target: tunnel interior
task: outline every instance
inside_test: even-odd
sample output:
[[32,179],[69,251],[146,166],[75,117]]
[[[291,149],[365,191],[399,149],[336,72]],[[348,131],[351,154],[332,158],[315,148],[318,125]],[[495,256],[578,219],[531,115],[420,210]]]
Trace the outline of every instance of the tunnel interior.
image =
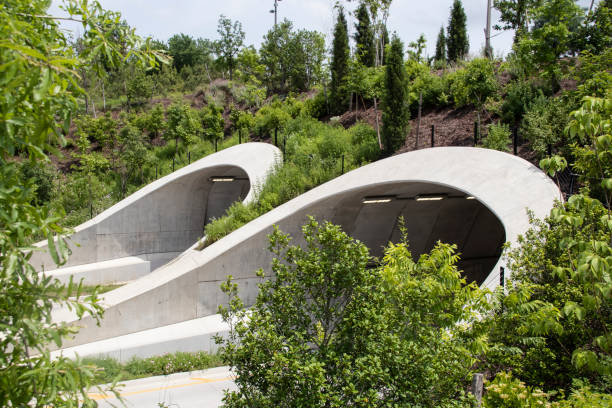
[[358,190],[343,194],[333,211],[332,222],[341,225],[348,234],[361,241],[369,247],[372,255],[380,258],[387,243],[401,241],[399,218],[402,217],[412,255],[417,259],[421,254],[428,253],[438,241],[457,245],[457,250],[460,255],[459,267],[463,272],[468,282],[474,281],[481,284],[497,262],[501,254],[506,234],[501,221],[482,203],[475,197],[450,187],[427,183],[411,182],[375,186]]

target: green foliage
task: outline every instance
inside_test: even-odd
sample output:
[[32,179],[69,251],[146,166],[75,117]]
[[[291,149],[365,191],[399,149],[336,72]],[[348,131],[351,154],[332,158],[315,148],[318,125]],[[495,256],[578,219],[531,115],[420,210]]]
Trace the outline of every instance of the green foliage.
[[364,123],[358,123],[349,129],[351,142],[355,147],[354,158],[356,163],[363,164],[375,161],[380,155],[380,150],[378,144],[376,131],[370,126]]
[[158,104],[146,114],[141,117],[140,124],[140,129],[144,131],[145,129],[148,133],[150,138],[157,138],[160,134],[166,127],[165,117],[165,113],[162,104]]
[[445,64],[447,60],[446,47],[446,37],[444,27],[443,25],[440,29],[437,39],[436,44],[434,58],[434,62],[437,64]]
[[609,335],[612,324],[612,302],[609,294],[612,289],[608,264],[612,253],[608,210],[598,201],[583,194],[572,196],[566,204],[556,206],[545,221],[533,221],[533,228],[519,239],[519,247],[509,253],[509,267],[513,270],[512,283],[502,301],[501,311],[495,318],[495,324],[490,336],[493,346],[487,358],[489,364],[499,369],[512,370],[516,377],[530,385],[542,385],[546,390],[569,389],[574,378],[588,378],[593,385],[605,392],[610,392],[612,362]]
[[97,367],[94,380],[96,384],[102,384],[111,382],[118,378],[122,381],[151,376],[167,375],[176,373],[207,369],[208,368],[217,367],[221,365],[221,358],[216,354],[212,355],[204,352],[176,352],[178,353],[167,354],[145,358],[133,358],[125,364],[121,364],[117,360],[110,358],[86,358],[82,360],[86,364],[93,365]]
[[527,408],[531,407],[554,408],[577,408],[608,407],[612,402],[612,395],[608,394],[593,392],[589,386],[586,386],[579,381],[575,381],[575,386],[569,398],[556,401],[551,401],[554,397],[554,393],[546,394],[539,389],[527,386],[521,381],[512,377],[511,373],[500,372],[491,383],[486,386],[486,392],[483,399],[483,406],[486,408]]
[[[286,148],[283,165],[279,163],[257,194],[257,201],[246,206],[241,203],[235,203],[224,216],[209,223],[205,228],[205,241],[204,246],[209,245],[255,218],[315,187],[339,175],[341,171],[341,156],[344,155],[345,171],[349,171],[378,157],[378,147],[374,130],[366,124],[358,124],[349,130],[324,124],[310,117],[302,115],[293,119],[289,116],[279,136],[279,145],[284,137]],[[283,112],[290,108],[277,106],[276,108]]]
[[265,68],[265,72],[263,76],[263,81],[267,88],[269,93],[277,93],[300,92],[306,91],[323,79],[322,64],[325,58],[325,43],[324,38],[319,32],[304,30],[294,31],[292,23],[285,19],[266,34],[261,49],[261,62]]
[[532,82],[520,80],[508,82],[505,88],[506,94],[502,102],[500,115],[503,121],[511,125],[516,125],[520,123],[525,113],[528,111],[529,107],[539,94],[538,91]]
[[224,108],[216,106],[213,102],[200,110],[199,114],[202,125],[203,133],[206,139],[212,141],[223,138],[225,122],[222,115]]
[[542,2],[542,5],[534,10],[534,18],[538,22],[533,29],[524,35],[515,46],[515,52],[528,72],[534,73],[537,68],[543,70],[543,77],[549,80],[554,90],[557,90],[559,86],[558,82],[562,72],[559,58],[567,53],[570,49],[572,38],[571,23],[582,16],[582,9],[572,0],[551,0]]
[[242,28],[242,24],[238,21],[232,22],[230,19],[222,15],[219,18],[217,31],[221,40],[215,41],[214,45],[216,54],[218,55],[222,66],[228,71],[230,80],[232,80],[234,71],[236,67],[236,56],[243,45],[245,34]]
[[416,41],[410,42],[408,46],[408,50],[407,52],[410,60],[413,60],[419,62],[423,62],[423,51],[425,50],[427,41],[424,35],[425,34],[421,34]]
[[332,50],[332,57],[330,67],[331,73],[330,96],[332,113],[338,114],[344,112],[348,105],[348,98],[347,83],[349,71],[349,64],[350,54],[347,22],[345,17],[343,8],[341,6],[338,10],[337,22],[335,26]]
[[20,177],[23,180],[30,180],[35,188],[33,201],[35,205],[42,205],[50,201],[53,190],[53,183],[56,176],[56,173],[53,168],[46,163],[36,163],[29,161],[24,161],[19,168],[21,174]]
[[143,42],[125,25],[119,24],[120,15],[103,10],[98,2],[65,1],[63,5],[67,14],[82,21],[84,33],[78,58],[69,46],[67,39],[54,18],[46,18],[50,1],[7,0],[0,6],[0,59],[3,65],[0,80],[0,240],[0,323],[2,335],[0,341],[0,405],[8,407],[29,406],[35,407],[56,406],[68,407],[95,406],[86,393],[92,384],[92,367],[63,357],[51,358],[49,344],[61,347],[64,338],[74,333],[74,329],[65,324],[54,322],[51,310],[58,307],[74,311],[79,318],[87,313],[96,319],[102,315],[96,292],[88,297],[81,297],[81,286],[71,282],[66,286],[39,273],[30,263],[33,240],[40,236],[47,239],[49,252],[56,265],[63,265],[69,253],[64,237],[67,232],[58,225],[60,218],[52,213],[48,206],[34,206],[36,187],[34,178],[24,180],[15,157],[20,155],[33,166],[35,162],[48,162],[47,152],[63,142],[62,132],[68,132],[71,118],[77,110],[77,97],[83,96],[75,71],[87,66],[99,74],[107,67],[116,67],[129,56],[135,61],[154,63],[154,56],[148,53],[150,41]]
[[153,82],[151,76],[147,75],[143,71],[139,70],[131,77],[127,84],[127,92],[128,104],[135,105],[141,105],[147,103],[153,94]]
[[172,62],[175,69],[180,72],[185,67],[192,67],[206,62],[206,60],[210,58],[211,48],[211,44],[205,40],[198,39],[197,41],[190,36],[182,33],[171,36],[168,42],[168,54],[173,58]]
[[610,62],[612,59],[612,47],[608,47],[599,54],[594,54],[590,51],[586,51],[581,54],[574,72],[575,77],[578,82],[577,97],[582,98],[588,96],[605,97],[609,97],[612,92],[612,74],[610,71]]
[[387,55],[385,74],[385,92],[383,102],[383,113],[382,117],[383,123],[382,134],[385,145],[385,152],[390,155],[404,144],[409,128],[409,113],[406,101],[406,74],[403,61],[403,45],[400,39],[396,36],[394,36]]
[[593,186],[594,192],[602,193],[608,207],[612,199],[612,98],[602,98],[584,97],[582,106],[577,110],[571,113],[571,121],[568,126],[567,133],[570,138],[576,138],[585,142],[574,147],[572,152],[576,157],[574,167],[581,175],[584,182]]
[[237,390],[226,393],[225,402],[227,407],[266,406],[325,407],[420,406],[424,407],[471,406],[458,389],[464,387],[472,361],[470,349],[475,343],[461,322],[472,321],[485,303],[485,295],[473,284],[466,286],[454,264],[457,259],[452,247],[440,244],[429,254],[423,255],[418,262],[413,261],[405,243],[389,246],[381,268],[368,269],[369,255],[364,244],[349,237],[337,226],[327,223],[319,224],[312,217],[303,228],[303,245],[289,245],[291,238],[276,229],[270,236],[269,248],[274,255],[271,279],[264,279],[263,269],[257,273],[262,278],[259,295],[252,309],[246,310],[237,294],[237,285],[229,278],[221,287],[230,297],[229,308],[220,308],[224,320],[230,324],[230,334],[222,349],[222,357],[237,373]]
[[271,136],[275,130],[282,130],[291,118],[290,114],[280,106],[276,106],[266,105],[258,111],[255,117],[257,132],[261,135],[267,135]]
[[482,146],[486,148],[506,152],[510,151],[511,136],[511,132],[509,126],[504,124],[490,124],[488,127],[488,131],[487,136],[482,139]]
[[523,118],[520,129],[521,135],[529,141],[531,145],[531,149],[541,157],[547,154],[548,149],[548,145],[559,145],[566,150],[562,153],[568,154],[567,148],[572,142],[583,143],[585,140],[578,137],[566,137],[564,130],[569,121],[568,117],[571,107],[567,100],[560,98],[547,98],[543,96],[538,96],[532,103]]
[[514,43],[516,44],[521,37],[527,32],[529,23],[535,7],[542,3],[542,0],[494,0],[494,7],[501,13],[500,20],[504,25],[499,24],[495,26],[495,30],[515,30]]
[[79,137],[84,136],[89,139],[98,143],[101,148],[113,148],[116,142],[117,134],[118,122],[114,120],[109,112],[104,115],[97,118],[87,115],[83,115],[75,118],[76,132]]
[[374,33],[369,13],[366,2],[360,2],[356,12],[357,21],[355,25],[355,31],[354,38],[356,45],[356,58],[359,63],[367,67],[373,67],[375,64],[375,52]]
[[576,41],[579,49],[596,54],[609,52],[612,45],[612,3],[608,0],[598,1],[596,8],[592,12],[587,14],[586,19],[576,34]]
[[181,102],[174,102],[168,109],[166,113],[167,117],[167,129],[164,135],[164,140],[175,140],[175,157],[178,150],[178,145],[179,141],[188,146],[195,143],[197,135],[202,131],[202,127],[196,115],[189,106]]
[[475,58],[466,64],[465,68],[456,71],[451,86],[451,91],[456,105],[459,107],[472,104],[480,110],[484,105],[487,98],[497,91],[498,85],[493,62],[485,58]]
[[451,10],[448,24],[446,41],[448,62],[455,63],[466,58],[469,51],[469,39],[468,39],[466,23],[467,19],[461,0],[454,0]]
[[483,399],[483,406],[486,408],[525,408],[550,407],[547,394],[538,389],[534,389],[525,385],[524,383],[512,377],[510,373],[500,372],[491,383],[486,385],[486,392]]

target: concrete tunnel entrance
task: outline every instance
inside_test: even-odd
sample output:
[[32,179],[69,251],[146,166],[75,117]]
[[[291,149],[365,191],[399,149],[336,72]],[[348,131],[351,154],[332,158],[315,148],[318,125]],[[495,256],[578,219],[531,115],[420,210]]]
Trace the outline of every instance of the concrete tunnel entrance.
[[397,218],[403,217],[411,252],[416,259],[422,254],[430,251],[438,241],[457,245],[457,251],[460,255],[459,269],[463,270],[468,282],[475,281],[481,285],[499,259],[506,236],[505,230],[500,220],[484,205],[475,197],[450,187],[428,183],[416,182],[407,182],[363,188],[342,194],[334,208],[330,221],[340,225],[350,235],[366,244],[374,256],[382,256],[384,247],[389,241],[397,242],[401,239],[400,226]]

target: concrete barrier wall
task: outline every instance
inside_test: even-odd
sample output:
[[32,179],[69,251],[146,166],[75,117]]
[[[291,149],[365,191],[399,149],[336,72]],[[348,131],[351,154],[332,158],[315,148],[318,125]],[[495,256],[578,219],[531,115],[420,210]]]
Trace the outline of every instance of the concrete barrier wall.
[[[216,313],[218,305],[227,301],[218,287],[228,274],[237,279],[242,297],[247,305],[253,302],[257,293],[255,270],[269,268],[271,256],[267,250],[267,235],[275,225],[296,237],[309,214],[319,218],[339,221],[366,237],[371,233],[378,236],[377,243],[394,236],[396,228],[390,228],[397,214],[421,216],[408,204],[395,206],[393,211],[388,211],[388,225],[374,231],[372,226],[363,225],[359,214],[368,210],[356,209],[357,216],[345,217],[349,206],[363,207],[362,196],[384,193],[416,194],[442,191],[459,195],[475,197],[482,208],[473,210],[485,211],[486,217],[477,222],[468,223],[472,231],[479,233],[493,233],[498,240],[502,230],[507,241],[514,243],[518,236],[529,228],[528,208],[538,217],[545,217],[561,194],[555,184],[539,169],[518,157],[492,150],[455,147],[445,147],[422,150],[398,155],[355,170],[320,186],[269,212],[201,251],[190,249],[170,264],[135,282],[104,295],[103,300],[107,311],[101,327],[96,327],[92,319],[86,318],[77,323],[83,328],[75,339],[66,346],[75,345],[168,325]],[[499,283],[499,267],[503,265],[503,260],[493,257],[489,262],[494,266],[483,273],[482,286],[492,288]],[[429,225],[429,235],[422,245],[425,251],[435,240],[436,231],[441,232],[445,223]],[[483,241],[466,239],[471,233],[461,226],[454,235],[463,236],[463,247],[483,245]],[[439,218],[445,212],[430,209],[429,214]],[[502,227],[488,228],[493,221]]]
[[[77,227],[69,242],[72,253],[65,267],[101,262],[121,258],[137,256],[151,263],[151,270],[166,263],[191,246],[202,236],[205,224],[215,217],[220,217],[234,201],[250,201],[254,196],[254,187],[263,181],[280,157],[280,151],[272,145],[260,143],[249,143],[232,147],[199,160],[146,186],[84,224]],[[34,252],[31,263],[40,270],[54,270],[55,266],[46,250],[46,241],[36,244],[41,251]],[[213,182],[210,177],[233,176],[234,182]]]

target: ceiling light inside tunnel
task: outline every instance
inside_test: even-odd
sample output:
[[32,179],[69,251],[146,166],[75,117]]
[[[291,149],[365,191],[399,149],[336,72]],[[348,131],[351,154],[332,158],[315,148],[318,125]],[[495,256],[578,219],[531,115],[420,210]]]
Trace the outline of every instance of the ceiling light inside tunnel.
[[235,177],[227,176],[223,176],[221,177],[211,177],[208,179],[212,182],[231,182],[235,181],[236,178]]
[[447,197],[445,195],[435,194],[422,194],[424,195],[419,195],[416,197],[416,201],[438,201],[442,200]]
[[477,199],[473,196],[466,196],[465,198],[468,200],[474,200]]
[[367,197],[363,198],[362,203],[365,204],[378,204],[391,202],[395,197],[393,196],[370,196],[372,197]]

